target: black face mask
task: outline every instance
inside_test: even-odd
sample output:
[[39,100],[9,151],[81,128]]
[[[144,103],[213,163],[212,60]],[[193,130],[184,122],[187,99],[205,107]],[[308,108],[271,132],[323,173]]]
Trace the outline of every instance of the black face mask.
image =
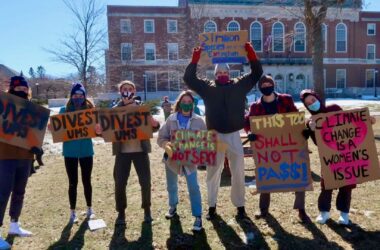
[[260,88],[261,93],[266,96],[267,96],[271,95],[274,91],[274,86],[269,86],[271,87]]
[[18,91],[12,90],[8,92],[10,93],[24,99],[27,99],[28,97],[28,93],[26,93],[23,91]]

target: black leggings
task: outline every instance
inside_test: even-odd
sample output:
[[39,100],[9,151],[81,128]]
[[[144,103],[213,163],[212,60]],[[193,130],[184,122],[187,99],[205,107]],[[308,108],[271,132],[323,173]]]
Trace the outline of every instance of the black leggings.
[[76,207],[77,190],[78,178],[78,161],[79,161],[81,169],[82,181],[84,189],[84,193],[86,201],[87,206],[90,207],[92,206],[92,193],[91,176],[93,165],[93,157],[73,158],[65,157],[65,166],[69,181],[69,190],[68,190],[70,205],[70,209],[75,209]]

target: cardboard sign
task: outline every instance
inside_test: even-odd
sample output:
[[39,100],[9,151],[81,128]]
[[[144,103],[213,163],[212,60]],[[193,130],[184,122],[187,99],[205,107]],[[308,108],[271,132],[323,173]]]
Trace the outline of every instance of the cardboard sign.
[[318,148],[321,164],[321,173],[323,177],[325,188],[330,189],[342,187],[351,184],[357,184],[378,179],[380,178],[380,173],[379,162],[368,108],[356,109],[352,110],[327,113],[314,116],[312,118],[316,123],[316,132],[315,132]]
[[98,122],[98,111],[95,109],[87,109],[73,112],[69,112],[52,116],[50,117],[51,131],[54,143],[75,140],[88,138],[92,138],[96,137],[95,126]]
[[310,163],[308,151],[308,144],[302,134],[302,130],[305,129],[304,112],[297,112],[295,113],[288,113],[263,116],[254,116],[250,118],[251,131],[258,136],[257,140],[253,142],[253,152],[256,169],[256,181],[257,189],[258,193],[299,191],[312,190],[312,182],[310,168]]
[[214,166],[216,165],[217,145],[217,135],[215,131],[199,130],[195,131],[191,130],[177,130],[172,132],[171,138],[171,142],[173,150],[173,154],[170,159],[171,163],[173,163],[179,166],[192,166],[201,165]]
[[45,135],[46,127],[49,118],[50,110],[14,95],[3,92],[0,92],[0,141],[8,144],[27,149],[34,147],[42,147],[43,140]]
[[243,31],[229,32],[219,32],[203,33],[199,35],[199,40],[202,48],[201,61],[202,64],[235,63],[243,63],[247,62],[247,53],[244,48],[245,44],[248,40],[248,31],[244,30]]
[[124,106],[110,109],[98,109],[98,119],[103,131],[102,136],[106,142],[116,142],[134,140],[144,140],[149,139],[153,137],[152,128],[149,118],[150,114],[148,106]]

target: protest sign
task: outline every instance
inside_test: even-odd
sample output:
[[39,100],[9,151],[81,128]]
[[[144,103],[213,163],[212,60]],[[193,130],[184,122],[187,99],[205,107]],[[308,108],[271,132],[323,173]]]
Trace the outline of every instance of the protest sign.
[[171,143],[173,150],[173,154],[170,159],[171,163],[173,163],[179,166],[190,166],[199,165],[216,166],[217,142],[217,135],[215,131],[199,130],[177,130],[172,132],[171,139]]
[[321,164],[321,174],[324,180],[325,189],[332,189],[342,187],[351,184],[357,184],[378,179],[380,178],[380,173],[379,162],[375,144],[373,132],[368,108],[358,109],[320,114],[312,117],[316,124],[316,130],[315,132],[318,148]]
[[19,97],[4,92],[0,92],[0,141],[8,144],[27,149],[34,147],[38,147],[41,148],[45,134],[47,122],[49,118],[50,110]]
[[251,132],[257,135],[257,139],[253,143],[253,152],[256,169],[256,183],[258,192],[262,193],[275,192],[283,192],[312,190],[312,182],[310,168],[310,163],[307,142],[301,133],[305,129],[304,112],[296,113],[289,113],[261,116],[254,116],[250,117]]
[[151,124],[149,118],[150,114],[148,106],[123,106],[110,109],[98,109],[98,121],[101,126],[102,130],[102,136],[106,142],[116,142],[134,140],[144,140],[149,139],[153,137]]
[[73,112],[69,112],[56,115],[50,117],[51,131],[54,143],[75,140],[88,138],[92,138],[96,137],[95,126],[98,122],[98,111],[95,109],[86,109]]
[[219,32],[203,33],[199,35],[199,40],[202,48],[201,61],[202,64],[235,63],[243,63],[247,62],[247,56],[246,58],[245,44],[248,40],[248,33],[245,29],[241,31],[231,32]]

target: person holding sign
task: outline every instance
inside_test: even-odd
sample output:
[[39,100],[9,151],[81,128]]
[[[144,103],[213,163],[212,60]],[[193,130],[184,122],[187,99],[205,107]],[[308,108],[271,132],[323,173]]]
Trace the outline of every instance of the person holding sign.
[[[3,224],[3,221],[8,201],[11,195],[11,199],[9,213],[11,220],[9,234],[23,237],[33,235],[30,231],[21,228],[18,221],[22,210],[25,191],[32,164],[34,158],[34,154],[42,154],[42,150],[35,147],[29,150],[1,142],[0,143],[0,231]],[[10,83],[8,93],[27,100],[31,99],[31,93],[28,82],[21,76],[15,76],[10,79]],[[0,233],[0,249],[6,249],[11,247],[1,236],[1,231]]]
[[[112,146],[113,155],[116,155],[114,168],[115,192],[116,208],[118,215],[115,225],[121,225],[125,224],[125,211],[127,204],[126,189],[132,162],[134,164],[141,188],[142,203],[142,207],[144,210],[144,222],[150,223],[152,220],[150,207],[151,205],[151,179],[149,154],[151,151],[151,147],[150,140],[131,140],[123,142],[114,142]],[[115,107],[132,106],[139,106],[141,103],[141,99],[139,96],[135,96],[136,92],[136,88],[134,83],[126,80],[121,82],[119,85],[119,89],[121,96],[121,100]],[[154,132],[159,130],[160,124],[149,115],[149,120]],[[102,132],[99,126],[97,133],[99,134]]]
[[[275,87],[275,83],[272,77],[268,75],[263,75],[260,80],[258,85],[259,89],[263,96],[251,105],[249,113],[246,117],[245,132],[246,130],[247,134],[250,130],[249,117],[251,116],[255,116],[272,115],[280,113],[285,113],[298,112],[298,111],[291,96],[286,94],[281,94],[274,91]],[[308,216],[305,211],[305,191],[295,192],[295,199],[293,208],[298,209],[298,213],[299,217],[302,222],[310,222],[310,218]],[[254,215],[257,218],[263,218],[267,216],[270,204],[270,193],[260,193],[259,205],[260,211]],[[252,143],[257,140],[257,135],[254,133],[249,133],[248,138]]]
[[[328,105],[329,106],[324,105],[317,94],[313,90],[305,89],[300,94],[300,98],[304,105],[307,110],[313,115],[324,113],[328,113],[342,110],[342,108],[336,104]],[[351,184],[339,188],[339,189],[336,201],[336,207],[340,212],[340,216],[338,220],[338,224],[348,225],[350,221],[349,220],[349,214],[351,199],[352,189],[356,187],[356,184]],[[321,192],[318,198],[318,208],[320,213],[316,219],[317,222],[321,224],[325,224],[330,217],[330,213],[333,189],[327,190],[325,188],[324,180],[322,175],[321,184]],[[310,136],[315,144],[317,145],[316,137],[315,133],[316,125],[315,121],[311,117],[306,124],[309,129]],[[373,125],[376,121],[374,117],[371,117],[371,122]]]
[[179,96],[174,106],[174,113],[170,115],[159,131],[157,142],[160,147],[164,148],[167,152],[165,162],[167,189],[169,197],[169,210],[165,217],[169,219],[175,216],[177,210],[176,207],[178,203],[178,175],[184,175],[186,178],[190,199],[192,214],[195,218],[193,226],[193,231],[200,231],[202,228],[202,221],[201,217],[202,213],[201,196],[197,178],[197,165],[187,166],[179,166],[168,158],[168,154],[171,158],[173,151],[171,141],[174,131],[183,129],[190,130],[206,130],[206,125],[202,118],[193,112],[194,104],[194,98],[190,91],[184,91]]
[[227,64],[217,64],[215,67],[215,80],[199,79],[196,74],[198,62],[201,56],[202,49],[200,47],[194,48],[191,62],[187,67],[184,76],[184,80],[188,87],[193,90],[204,100],[206,113],[206,122],[208,130],[216,130],[218,138],[222,141],[228,144],[227,152],[218,152],[217,159],[217,167],[207,167],[207,183],[209,211],[206,219],[214,219],[216,215],[216,209],[217,197],[221,179],[221,173],[223,168],[225,153],[229,159],[232,177],[231,192],[231,200],[238,210],[238,218],[242,218],[246,217],[245,208],[245,186],[244,163],[244,154],[239,132],[244,126],[245,98],[248,93],[260,78],[263,72],[261,64],[251,44],[246,42],[245,47],[251,68],[251,72],[241,77],[234,79],[229,79],[229,68]]
[[[93,157],[94,153],[92,141],[91,139],[80,139],[76,140],[68,141],[63,142],[63,153],[66,171],[68,176],[69,184],[68,192],[71,212],[70,213],[70,223],[77,223],[78,219],[75,211],[76,208],[78,177],[78,162],[81,168],[82,181],[84,189],[84,193],[86,201],[87,209],[86,215],[88,220],[95,217],[92,207],[92,190],[91,177],[93,166]],[[59,113],[72,112],[87,109],[94,108],[94,106],[86,97],[86,92],[84,86],[79,83],[74,83],[71,90],[70,98],[65,107],[61,108]]]

